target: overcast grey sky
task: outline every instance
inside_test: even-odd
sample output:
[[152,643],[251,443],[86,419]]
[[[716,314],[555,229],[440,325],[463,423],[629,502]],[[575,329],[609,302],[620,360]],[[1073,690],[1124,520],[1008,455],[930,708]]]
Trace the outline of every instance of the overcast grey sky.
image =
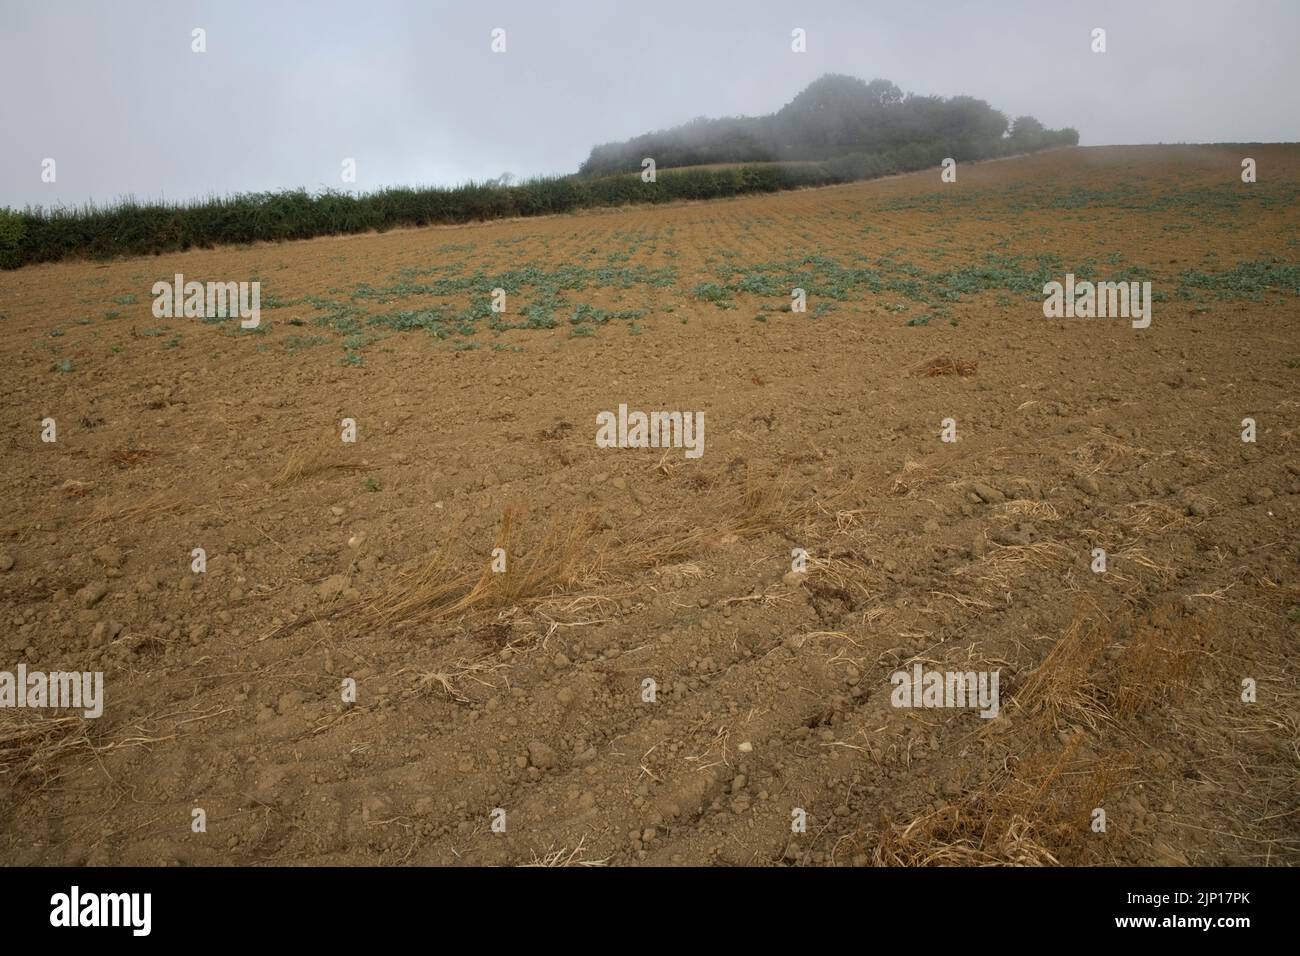
[[[593,145],[707,116],[770,113],[826,71],[890,79],[907,92],[981,97],[1010,116],[1030,113],[1051,127],[1074,126],[1085,144],[1300,140],[1300,0],[1056,2],[1052,0],[877,2],[866,0],[522,0],[372,0],[310,3],[281,0],[0,0],[0,205],[102,202],[125,196],[173,199],[290,187],[343,188],[340,163],[353,156],[361,191],[396,184],[446,184],[511,174],[572,173]],[[791,53],[790,32],[797,26],[807,31],[807,53]],[[491,53],[491,30],[505,28],[507,53]],[[1107,30],[1107,53],[1090,51],[1094,27]],[[41,182],[42,159],[56,159],[57,182]],[[206,53],[191,52],[193,28],[206,29]]]

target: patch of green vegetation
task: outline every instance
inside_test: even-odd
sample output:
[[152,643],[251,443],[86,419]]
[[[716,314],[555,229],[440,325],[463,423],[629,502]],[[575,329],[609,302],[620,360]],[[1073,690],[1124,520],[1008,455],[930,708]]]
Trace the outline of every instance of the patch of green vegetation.
[[358,307],[313,296],[308,301],[320,314],[311,318],[314,325],[329,329],[341,335],[353,334],[360,330],[359,320],[367,316],[366,311]]
[[414,310],[403,310],[368,316],[367,325],[384,328],[396,332],[402,332],[421,329],[436,333],[450,321],[448,316],[437,308]]
[[694,297],[717,304],[728,299],[730,293],[727,288],[716,283],[710,282],[698,284],[693,290]]
[[1181,284],[1180,297],[1191,297],[1185,289],[1198,289],[1214,292],[1218,299],[1248,298],[1257,301],[1261,300],[1265,292],[1280,291],[1292,294],[1300,294],[1300,264],[1280,263],[1271,258],[1266,260],[1244,261],[1230,268],[1212,272],[1194,269],[1183,272],[1179,278]]
[[371,346],[387,337],[388,333],[383,331],[377,332],[357,332],[343,337],[342,344],[346,351],[360,351]]
[[286,350],[291,353],[295,353],[303,349],[314,347],[318,345],[326,344],[329,340],[323,336],[317,335],[310,336],[306,338],[294,335],[289,337],[285,340]]
[[772,275],[761,272],[744,275],[739,281],[730,284],[729,288],[733,289],[738,292],[767,296],[789,295],[789,290],[779,286]]
[[[571,264],[549,271],[531,264],[493,274],[478,271],[465,275],[453,274],[452,267],[446,264],[423,269],[406,268],[393,275],[391,285],[377,286],[363,282],[350,293],[353,300],[370,300],[389,303],[412,297],[470,298],[469,306],[457,312],[442,304],[370,316],[369,323],[401,332],[420,327],[443,339],[455,334],[467,338],[474,336],[482,323],[496,333],[513,329],[548,330],[558,326],[557,312],[567,307],[562,293],[596,287],[627,289],[639,284],[659,288],[673,285],[675,274],[672,270],[608,265],[593,269]],[[321,302],[314,304],[325,314],[316,320],[346,334],[351,331],[347,323],[355,317],[335,303]],[[523,297],[527,302],[518,319],[491,310],[491,292],[499,288],[512,297]],[[613,318],[630,318],[644,313],[627,310],[617,312],[585,311],[579,306],[578,321],[607,321]]]
[[589,324],[602,325],[612,320],[624,320],[640,318],[646,314],[646,310],[624,310],[608,311],[580,302],[575,308],[569,320],[570,324],[575,325]]

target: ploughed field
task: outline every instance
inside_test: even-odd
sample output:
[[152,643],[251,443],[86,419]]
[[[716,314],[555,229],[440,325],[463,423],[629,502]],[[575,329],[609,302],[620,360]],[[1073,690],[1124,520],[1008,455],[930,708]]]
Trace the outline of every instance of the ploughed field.
[[[5,511],[0,547],[0,672],[102,671],[102,714],[0,707],[0,861],[12,864],[1293,864],[1300,860],[1297,660],[1300,524],[1300,147],[1076,148],[916,175],[768,196],[0,272]],[[260,282],[261,324],[154,315],[152,286],[179,273],[187,280]],[[1121,318],[1044,318],[1044,283],[1151,282],[1150,327]],[[675,412],[696,426],[687,447],[609,447],[620,412]],[[998,679],[993,707],[898,690],[918,671]],[[1257,160],[1258,182],[1240,182],[1243,157]]]

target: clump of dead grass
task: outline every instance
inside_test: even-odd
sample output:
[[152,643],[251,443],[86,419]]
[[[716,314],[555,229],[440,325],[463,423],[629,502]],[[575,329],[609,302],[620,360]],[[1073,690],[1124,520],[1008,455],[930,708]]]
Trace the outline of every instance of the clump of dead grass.
[[607,865],[609,858],[599,859],[583,859],[585,839],[585,834],[572,849],[564,848],[552,848],[539,857],[535,851],[531,851],[532,858],[529,863],[519,864],[524,867],[602,867]]
[[1000,596],[1010,591],[1023,576],[1032,571],[1042,574],[1056,574],[1074,560],[1074,555],[1065,545],[1050,541],[1041,541],[1026,545],[996,546],[984,559],[951,572],[953,577],[961,579],[969,578],[987,595]]
[[1011,499],[1000,506],[1004,513],[1018,517],[1029,518],[1042,522],[1056,522],[1060,520],[1059,513],[1054,506],[1045,501],[1026,499]]
[[1055,732],[1066,722],[1072,723],[1080,718],[1090,726],[1096,726],[1102,717],[1099,702],[1101,690],[1097,682],[1104,652],[1109,642],[1109,631],[1095,603],[1085,599],[1078,604],[1070,625],[1016,692],[1013,699],[1016,710],[1031,718],[1041,718],[1046,728]]
[[1175,702],[1188,687],[1205,652],[1199,635],[1206,623],[1186,613],[1176,600],[1159,601],[1142,616],[1127,611],[1111,620],[1089,599],[1079,601],[1069,627],[1014,693],[1007,710],[1016,736],[999,738],[1008,749],[1000,770],[951,802],[900,825],[884,819],[875,833],[872,854],[875,865],[1067,865],[1093,861],[1110,844],[1090,840],[1092,815],[1135,764],[1131,754],[1113,749],[1097,755],[1092,748],[1104,724],[1118,729],[1129,739],[1141,740],[1134,723],[1160,706]]
[[180,510],[191,503],[191,499],[182,493],[165,489],[150,494],[126,496],[98,502],[83,526],[88,527],[99,523],[127,521],[137,522],[151,515],[166,514]]
[[332,470],[356,471],[363,467],[358,463],[340,459],[342,443],[333,431],[322,435],[312,445],[292,449],[286,457],[280,469],[270,480],[270,486],[276,488],[288,486],[304,478]]
[[0,781],[4,781],[9,789],[15,789],[21,784],[45,785],[56,776],[55,764],[64,758],[76,754],[89,754],[94,749],[88,733],[88,723],[82,716],[38,716],[13,710],[0,710]]
[[1100,430],[1094,428],[1089,439],[1072,451],[1071,456],[1079,465],[1090,473],[1098,473],[1120,464],[1131,467],[1128,463],[1130,459],[1137,458],[1150,457],[1150,451],[1139,446],[1126,443]]
[[1108,515],[1108,520],[1115,526],[1122,529],[1129,538],[1135,538],[1162,534],[1174,528],[1190,523],[1191,519],[1188,515],[1167,505],[1152,501],[1143,501],[1126,504],[1120,507],[1116,513]]
[[744,480],[741,496],[727,524],[728,530],[742,537],[750,537],[769,532],[787,530],[809,515],[810,505],[794,500],[788,480],[769,481],[748,474]]
[[848,559],[841,555],[822,557],[810,555],[807,560],[807,571],[811,580],[823,579],[833,587],[847,593],[858,592],[866,598],[872,594],[868,579],[869,569],[865,565]]
[[591,543],[596,523],[594,513],[583,514],[576,520],[554,521],[538,543],[526,548],[519,539],[520,508],[507,506],[493,547],[503,549],[506,555],[505,571],[494,571],[490,561],[477,570],[457,572],[451,568],[445,555],[437,552],[416,569],[397,580],[373,599],[367,611],[384,626],[410,626],[458,617],[473,611],[500,610],[541,600],[594,582],[602,564],[603,552]]
[[427,688],[437,685],[450,697],[461,702],[468,702],[469,698],[462,693],[462,687],[468,683],[475,683],[485,687],[494,688],[498,685],[488,678],[506,665],[499,663],[493,663],[484,657],[476,660],[468,660],[461,658],[441,665],[434,670],[422,673],[417,682],[419,688]]
[[1135,627],[1112,672],[1110,694],[1116,716],[1121,720],[1130,720],[1158,706],[1175,703],[1186,690],[1206,656],[1202,643],[1202,631],[1205,625],[1198,617],[1186,615],[1172,602],[1160,602]]
[[1054,730],[1083,723],[1095,729],[1103,722],[1127,723],[1163,704],[1174,703],[1187,688],[1206,655],[1201,635],[1206,623],[1185,613],[1178,601],[1162,599],[1140,617],[1126,609],[1113,620],[1105,617],[1092,601],[1080,601],[1070,626],[1013,697],[1017,710],[1030,717],[1044,716],[1046,726]]
[[872,855],[875,866],[973,865],[978,866],[1049,866],[1081,862],[1087,857],[1092,810],[1102,805],[1124,760],[1114,753],[1101,759],[1080,753],[1084,735],[1078,733],[1059,747],[1040,746],[1010,761],[1002,774],[951,802],[899,826],[883,820]]
[[675,563],[709,550],[717,540],[716,533],[710,529],[696,526],[677,526],[669,525],[650,535],[641,534],[622,538],[611,544],[607,554],[607,566],[611,571],[626,572],[658,567]]

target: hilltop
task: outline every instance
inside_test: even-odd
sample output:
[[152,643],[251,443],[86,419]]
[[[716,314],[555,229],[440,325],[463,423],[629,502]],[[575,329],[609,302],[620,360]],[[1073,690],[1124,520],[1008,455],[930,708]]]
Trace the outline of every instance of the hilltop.
[[841,74],[827,74],[816,80],[775,113],[755,117],[697,118],[670,129],[647,133],[625,141],[595,146],[579,172],[589,176],[638,171],[644,158],[653,157],[658,169],[726,163],[821,161],[857,154],[886,154],[911,150],[965,161],[1062,145],[1078,145],[1078,132],[1073,129],[1050,130],[1031,115],[1010,119],[985,101],[968,96],[940,97],[905,93],[888,79],[865,80]]

